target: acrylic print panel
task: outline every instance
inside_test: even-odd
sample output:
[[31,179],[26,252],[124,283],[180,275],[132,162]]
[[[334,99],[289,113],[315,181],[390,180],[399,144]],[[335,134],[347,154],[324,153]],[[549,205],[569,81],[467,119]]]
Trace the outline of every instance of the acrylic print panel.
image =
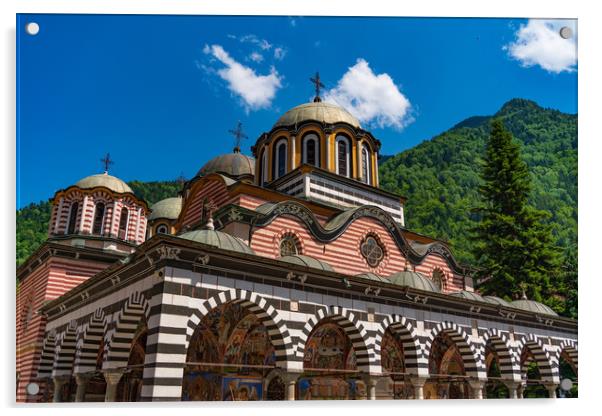
[[17,402],[332,400],[518,399],[578,396],[577,282],[577,21],[565,19],[488,19],[369,17],[104,15],[20,14],[17,19],[17,149]]

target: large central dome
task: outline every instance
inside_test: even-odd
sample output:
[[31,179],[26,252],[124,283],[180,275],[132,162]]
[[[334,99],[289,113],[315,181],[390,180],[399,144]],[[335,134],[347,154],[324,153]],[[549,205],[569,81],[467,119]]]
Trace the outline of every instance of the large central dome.
[[317,121],[325,124],[346,123],[356,128],[361,128],[360,122],[346,110],[339,106],[321,101],[317,101],[300,105],[291,109],[281,116],[274,125],[274,128],[294,125],[306,121]]

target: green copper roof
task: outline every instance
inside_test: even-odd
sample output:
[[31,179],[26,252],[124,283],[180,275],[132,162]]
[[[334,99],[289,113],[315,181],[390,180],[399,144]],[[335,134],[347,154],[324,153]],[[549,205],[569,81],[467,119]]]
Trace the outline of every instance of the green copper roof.
[[352,115],[346,110],[336,105],[325,102],[312,102],[297,106],[288,111],[279,118],[273,127],[292,126],[302,122],[311,120],[327,124],[333,124],[341,122],[347,123],[356,128],[361,128],[360,123],[357,118]]
[[485,298],[479,294],[475,292],[465,291],[467,290],[456,291],[458,292],[449,293],[450,297],[451,296],[457,297],[469,300],[481,302],[486,303],[496,303]]
[[511,307],[528,311],[535,313],[547,315],[558,316],[556,312],[555,312],[549,307],[541,303],[531,300],[522,299],[510,302]]
[[362,273],[355,276],[357,277],[374,281],[389,283],[389,280],[386,278],[370,272],[366,272],[368,273]]
[[151,208],[152,212],[148,219],[150,221],[157,219],[162,218],[173,220],[177,219],[181,211],[182,205],[182,197],[173,197],[164,199],[154,204]]
[[510,303],[503,299],[498,297],[492,296],[483,296],[484,299],[489,302],[493,304],[495,304],[506,307],[512,307],[512,305]]
[[82,189],[90,189],[101,186],[109,189],[117,193],[133,193],[132,189],[123,181],[116,177],[109,175],[105,172],[106,173],[93,175],[84,178],[79,181],[74,185]]
[[255,159],[238,152],[220,155],[208,161],[199,171],[197,175],[201,176],[213,173],[223,173],[227,175],[235,177],[247,175],[254,175],[255,171]]
[[388,279],[390,283],[401,286],[406,286],[417,289],[426,291],[437,292],[441,292],[434,283],[433,281],[428,278],[417,272],[409,271],[402,271],[391,275]]
[[246,243],[240,239],[223,232],[212,230],[208,230],[200,230],[190,231],[180,235],[177,237],[217,247],[225,250],[248,254],[255,254],[251,248]]
[[327,263],[306,255],[293,255],[289,256],[285,256],[278,259],[279,260],[308,267],[332,272],[334,271],[332,267]]

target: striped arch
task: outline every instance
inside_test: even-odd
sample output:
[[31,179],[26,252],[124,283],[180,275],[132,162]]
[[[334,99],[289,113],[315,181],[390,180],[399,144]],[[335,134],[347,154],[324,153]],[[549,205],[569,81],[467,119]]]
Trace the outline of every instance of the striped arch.
[[130,296],[124,303],[123,308],[115,314],[113,322],[114,327],[105,333],[105,343],[106,347],[104,355],[103,369],[111,369],[127,366],[132,342],[137,327],[143,317],[148,316],[149,306],[144,296],[138,292],[134,292]]
[[556,361],[560,364],[560,356],[563,351],[567,354],[574,365],[576,373],[578,370],[578,346],[576,342],[572,340],[564,340],[560,345],[559,349],[556,355]]
[[75,321],[71,321],[59,336],[55,353],[52,374],[53,377],[65,375],[69,375],[72,373],[76,347],[77,333],[78,328]]
[[189,318],[186,331],[186,350],[188,350],[189,344],[194,332],[202,318],[208,314],[212,309],[228,303],[234,303],[239,304],[245,309],[254,314],[266,328],[272,344],[274,346],[276,358],[276,365],[287,369],[289,364],[294,355],[294,351],[292,341],[287,327],[285,322],[280,316],[275,308],[269,304],[267,300],[255,293],[239,289],[231,289],[222,292],[211,298],[206,300],[195,310]]
[[51,376],[52,371],[53,367],[56,348],[57,339],[56,332],[53,330],[46,334],[42,347],[42,351],[38,371],[37,378],[46,378]]
[[548,351],[546,351],[542,342],[538,337],[532,334],[528,334],[520,340],[518,347],[517,355],[519,359],[519,365],[521,365],[521,377],[526,379],[526,372],[522,367],[520,359],[525,348],[528,348],[533,355],[538,366],[542,381],[558,384],[560,381],[559,379],[558,364],[554,356],[554,361]]
[[487,372],[485,350],[488,343],[496,353],[499,361],[500,372],[501,378],[519,382],[521,380],[520,361],[520,357],[516,356],[506,336],[497,329],[489,329],[483,336],[484,341],[480,355],[482,361],[485,367],[485,371]]
[[104,337],[106,322],[104,310],[98,308],[83,327],[77,342],[74,367],[73,373],[82,373],[96,370],[97,359],[97,355],[102,342],[104,342]]
[[367,332],[356,316],[345,308],[336,306],[321,307],[314,316],[310,317],[303,329],[301,337],[298,341],[296,355],[298,359],[303,359],[305,351],[305,345],[311,333],[323,319],[330,318],[340,326],[351,340],[356,356],[358,369],[372,373],[376,373],[380,372],[380,365],[374,365],[374,352],[368,347],[370,344]]
[[378,329],[375,337],[374,348],[374,352],[376,357],[375,364],[381,366],[381,346],[382,340],[387,329],[391,329],[393,333],[403,345],[405,366],[406,372],[417,374],[423,374],[428,372],[428,360],[424,360],[422,356],[421,346],[418,337],[414,328],[410,322],[406,318],[399,315],[392,315],[385,318]]
[[458,349],[463,361],[465,371],[467,376],[475,377],[481,380],[486,379],[486,373],[484,363],[469,337],[461,327],[452,322],[445,321],[435,325],[425,343],[424,358],[429,362],[432,346],[436,337],[440,334],[445,334],[449,336]]

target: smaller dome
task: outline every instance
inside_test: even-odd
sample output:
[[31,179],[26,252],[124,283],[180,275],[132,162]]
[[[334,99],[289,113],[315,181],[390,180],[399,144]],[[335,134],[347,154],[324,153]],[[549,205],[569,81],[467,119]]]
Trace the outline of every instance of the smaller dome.
[[360,123],[357,118],[352,115],[342,107],[330,103],[318,101],[304,104],[294,107],[282,115],[273,126],[273,128],[295,125],[304,121],[315,121],[327,124],[333,124],[343,122],[348,124],[356,128],[361,128]]
[[182,197],[173,197],[164,199],[152,205],[151,210],[152,211],[148,219],[150,221],[152,221],[161,218],[172,220],[178,219],[182,206]]
[[289,256],[285,256],[277,259],[279,260],[307,267],[318,269],[325,271],[334,272],[333,268],[327,263],[309,256],[303,255],[293,255]]
[[512,307],[512,305],[510,303],[503,299],[498,297],[492,296],[483,296],[484,299],[489,302],[493,304],[495,304],[506,307]]
[[106,173],[93,175],[84,178],[79,181],[74,185],[82,189],[91,189],[97,187],[105,187],[117,193],[134,193],[132,189],[122,180],[116,177],[112,176],[105,172]]
[[389,282],[396,285],[402,286],[406,286],[417,289],[427,291],[436,292],[440,292],[434,282],[420,273],[416,272],[408,271],[402,271],[393,274],[388,278]]
[[198,171],[197,176],[203,176],[212,173],[222,173],[234,177],[238,177],[248,175],[254,176],[255,172],[255,159],[245,155],[235,150],[235,152],[218,156],[210,160]]
[[196,230],[187,232],[176,237],[201,243],[222,249],[247,254],[255,254],[251,248],[240,239],[223,232],[212,230],[205,229],[201,230]]
[[515,308],[535,313],[547,315],[558,316],[558,314],[549,307],[541,303],[532,300],[522,299],[521,300],[511,301],[510,306]]
[[366,273],[361,273],[355,276],[357,277],[369,280],[375,281],[388,283],[390,281],[386,278],[381,276],[374,273],[368,272]]
[[448,294],[451,296],[457,297],[469,300],[481,302],[486,303],[496,303],[494,302],[489,300],[477,293],[464,290],[463,290],[451,293]]

